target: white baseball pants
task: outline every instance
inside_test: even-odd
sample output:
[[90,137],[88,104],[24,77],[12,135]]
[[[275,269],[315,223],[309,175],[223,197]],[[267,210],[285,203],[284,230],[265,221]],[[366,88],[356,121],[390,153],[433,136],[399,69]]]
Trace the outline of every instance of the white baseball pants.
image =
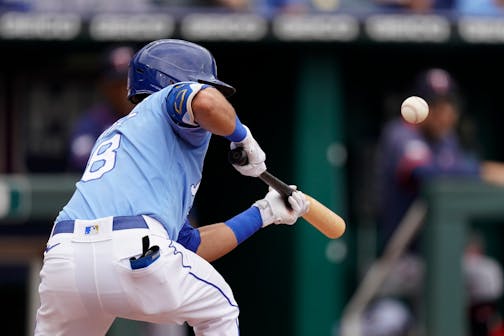
[[[147,216],[136,216],[136,220],[144,221],[149,227],[129,228],[111,217],[90,221],[77,220],[60,233],[55,227],[47,244],[39,289],[41,305],[37,312],[35,336],[84,336],[105,335],[116,317],[158,323],[187,323],[192,326],[196,335],[239,336],[238,321],[239,309],[229,286],[220,274],[204,259],[170,239],[160,223]],[[142,237],[147,235],[150,239],[150,246],[157,245],[160,249],[160,257],[147,266],[132,270],[129,258],[142,254]],[[128,223],[134,222],[135,217],[128,217]]]

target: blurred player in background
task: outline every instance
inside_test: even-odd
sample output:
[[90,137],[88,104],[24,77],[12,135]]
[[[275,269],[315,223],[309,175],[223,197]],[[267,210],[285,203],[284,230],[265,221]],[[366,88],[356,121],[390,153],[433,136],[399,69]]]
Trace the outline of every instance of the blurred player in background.
[[225,255],[262,228],[272,224],[294,224],[308,209],[308,201],[300,191],[296,191],[289,197],[287,206],[280,194],[272,190],[246,210],[223,222],[195,228],[189,224],[188,215],[202,179],[203,163],[212,134],[229,139],[231,148],[242,147],[247,154],[248,165],[234,167],[243,175],[256,177],[266,170],[266,156],[248,128],[242,124],[233,107],[226,98],[234,93],[234,88],[218,79],[215,61],[209,51],[198,45],[183,40],[158,40],[147,45],[135,54],[129,68],[128,97],[137,107],[101,134],[94,147],[85,170],[74,194],[56,219],[45,253],[39,290],[41,302],[34,335],[104,335],[116,317],[156,323],[188,323],[197,335],[239,335],[238,305],[229,286],[220,274],[208,263]]
[[[419,196],[422,185],[435,178],[444,177],[457,177],[482,180],[500,185],[504,184],[504,165],[499,162],[483,161],[475,154],[464,147],[457,131],[462,109],[459,88],[450,74],[443,69],[433,68],[419,74],[411,94],[424,98],[429,105],[430,113],[424,122],[414,125],[406,123],[400,116],[388,122],[383,128],[377,154],[378,204],[378,223],[379,253],[381,254],[409,208]],[[410,244],[407,253],[399,262],[389,279],[387,291],[392,292],[391,287],[395,287],[397,295],[407,295],[418,298],[423,277],[423,262],[421,257],[417,238]]]
[[481,179],[492,183],[504,184],[504,164],[497,162],[480,160],[476,154],[465,149],[457,132],[457,128],[461,113],[461,99],[457,85],[449,73],[442,69],[430,69],[419,75],[414,90],[414,94],[424,98],[428,102],[430,110],[429,115],[425,121],[417,125],[408,124],[399,116],[395,119],[388,122],[383,129],[378,151],[378,177],[380,201],[378,208],[383,210],[379,215],[380,235],[381,233],[380,247],[386,243],[411,204],[417,197],[422,184],[433,178],[444,176],[451,177],[455,176]]
[[115,121],[129,113],[134,106],[125,98],[127,94],[127,82],[128,66],[134,52],[132,48],[128,46],[118,46],[106,51],[101,59],[100,76],[97,82],[99,97],[99,101],[94,105],[88,108],[84,113],[77,121],[72,130],[70,137],[69,171],[82,172],[85,167],[95,141],[102,132],[113,124]]

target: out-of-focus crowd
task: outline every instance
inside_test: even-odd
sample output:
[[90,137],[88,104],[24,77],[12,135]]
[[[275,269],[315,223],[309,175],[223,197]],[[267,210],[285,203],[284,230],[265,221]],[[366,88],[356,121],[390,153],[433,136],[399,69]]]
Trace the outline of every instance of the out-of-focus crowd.
[[388,11],[394,11],[420,13],[438,12],[448,14],[500,15],[504,14],[504,0],[119,0],[108,1],[90,0],[73,0],[65,1],[43,0],[0,0],[0,12],[5,10],[28,11],[51,11],[76,12],[84,14],[115,12],[126,13],[147,13],[164,8],[173,10],[178,9],[196,10],[197,11],[210,9],[237,12],[254,12],[264,14],[302,13],[319,12],[337,12],[341,11],[361,13],[370,13]]
[[504,1],[500,0],[374,0],[373,3],[380,6],[393,9],[404,9],[416,12],[445,11],[451,11],[455,13],[462,14],[498,15],[504,13]]

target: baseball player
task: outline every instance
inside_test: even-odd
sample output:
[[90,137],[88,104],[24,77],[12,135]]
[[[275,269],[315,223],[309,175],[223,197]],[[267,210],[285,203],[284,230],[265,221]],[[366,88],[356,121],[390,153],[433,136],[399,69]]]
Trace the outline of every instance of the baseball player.
[[226,98],[236,91],[233,87],[217,79],[215,60],[209,51],[199,45],[180,40],[165,39],[152,42],[137,52],[131,61],[128,77],[128,99],[136,105],[130,114],[120,119],[97,139],[83,174],[72,197],[56,218],[45,252],[39,289],[41,305],[37,313],[35,335],[54,336],[104,335],[116,317],[158,323],[188,323],[197,335],[239,335],[238,306],[226,281],[209,263],[226,254],[261,228],[273,224],[292,224],[307,211],[309,205],[304,195],[298,190],[288,199],[289,208],[278,193],[272,190],[249,208],[224,222],[193,228],[187,218],[202,178],[203,163],[212,134],[227,137],[231,148],[243,147],[248,157],[248,165],[234,167],[245,176],[257,176],[266,170],[265,154]]

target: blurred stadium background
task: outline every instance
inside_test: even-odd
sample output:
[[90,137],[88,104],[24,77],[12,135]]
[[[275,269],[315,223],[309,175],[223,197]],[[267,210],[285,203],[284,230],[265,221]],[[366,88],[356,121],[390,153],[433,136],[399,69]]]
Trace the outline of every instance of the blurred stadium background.
[[[342,315],[376,255],[376,230],[371,192],[373,184],[372,164],[375,145],[383,122],[396,114],[412,77],[426,67],[443,67],[455,75],[463,91],[467,141],[478,139],[483,157],[504,161],[502,79],[504,75],[504,9],[474,9],[457,5],[457,1],[438,1],[306,0],[143,0],[127,1],[59,0],[4,0],[0,2],[0,45],[2,65],[0,76],[0,296],[5,307],[1,318],[3,335],[31,335],[42,250],[57,213],[80,176],[67,170],[69,131],[83,110],[98,98],[96,85],[101,53],[112,45],[125,44],[137,48],[153,39],[175,37],[200,43],[212,51],[219,66],[219,77],[237,88],[237,94],[230,98],[244,122],[250,126],[267,153],[270,171],[313,195],[346,218],[348,227],[344,238],[330,242],[305,222],[300,221],[294,228],[276,227],[260,233],[214,265],[229,282],[241,307],[242,335],[289,335],[308,336],[341,335]],[[427,263],[426,300],[420,320],[428,335],[465,335],[467,328],[463,282],[458,259],[468,227],[477,226],[485,235],[489,254],[504,262],[502,245],[504,190],[479,184],[453,185],[447,183],[425,191],[426,203],[436,212],[427,215]],[[241,177],[226,163],[227,141],[216,137],[209,152],[204,178],[196,203],[200,225],[228,218],[264,194],[265,188],[260,181]],[[134,323],[122,321],[110,331],[110,335],[145,335]],[[451,220],[438,231],[434,224]]]

